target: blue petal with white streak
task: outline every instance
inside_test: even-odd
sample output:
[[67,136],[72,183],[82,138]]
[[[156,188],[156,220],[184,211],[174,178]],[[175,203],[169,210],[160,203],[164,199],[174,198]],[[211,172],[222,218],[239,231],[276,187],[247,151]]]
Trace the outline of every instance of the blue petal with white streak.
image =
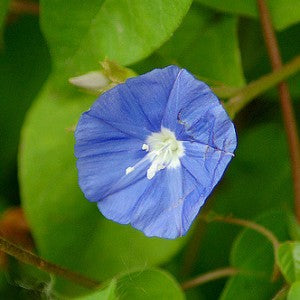
[[76,141],[75,149],[80,187],[88,200],[96,202],[99,209],[105,217],[121,224],[131,224],[134,228],[143,231],[145,235],[173,239],[186,234],[196,216],[215,186],[221,178],[233,155],[237,142],[234,126],[217,98],[206,84],[196,79],[188,72],[175,66],[170,66],[163,69],[156,69],[146,74],[130,79],[101,95],[88,112],[83,113],[78,123],[75,134]]

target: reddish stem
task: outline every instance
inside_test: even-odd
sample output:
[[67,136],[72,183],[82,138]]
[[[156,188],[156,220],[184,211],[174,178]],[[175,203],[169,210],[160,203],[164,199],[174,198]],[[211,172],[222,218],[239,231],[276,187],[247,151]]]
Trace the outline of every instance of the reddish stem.
[[[300,153],[299,140],[297,131],[297,127],[290,94],[289,89],[286,83],[282,81],[278,86],[283,119],[285,129],[287,137],[291,163],[294,191],[294,203],[296,218],[300,224]],[[275,34],[271,21],[271,18],[266,4],[264,0],[257,0],[257,1],[264,38],[273,70],[279,70],[282,66],[282,62],[277,40]]]
[[30,2],[25,0],[15,0],[11,2],[10,9],[11,12],[17,14],[26,14],[39,15],[39,4],[34,2]]
[[201,275],[195,278],[182,283],[182,288],[185,290],[195,287],[213,280],[215,280],[226,277],[236,275],[239,271],[236,269],[232,267],[228,267],[226,268],[218,269]]
[[0,250],[14,257],[18,260],[26,264],[32,265],[43,271],[62,277],[80,285],[91,289],[95,289],[100,288],[100,282],[86,277],[80,274],[67,269],[55,264],[49,262],[39,257],[33,253],[7,240],[0,235]]

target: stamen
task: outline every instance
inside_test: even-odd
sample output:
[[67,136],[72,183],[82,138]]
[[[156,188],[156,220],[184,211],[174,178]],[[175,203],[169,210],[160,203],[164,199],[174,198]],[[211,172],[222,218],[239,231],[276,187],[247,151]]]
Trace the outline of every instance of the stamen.
[[153,178],[155,176],[156,172],[153,168],[150,167],[147,171],[147,177],[149,180]]
[[147,155],[148,159],[152,162],[151,165],[147,171],[147,177],[149,180],[153,178],[157,172],[163,169],[168,168],[177,168],[180,164],[179,158],[184,155],[184,148],[182,142],[177,140],[174,133],[168,129],[162,128],[160,132],[153,133],[147,140],[147,144],[143,145],[142,149],[146,148],[144,145],[147,146],[147,151],[150,153]]
[[127,175],[136,169],[133,167],[129,167],[127,168],[126,169],[126,175]]
[[133,166],[129,166],[126,170],[126,175],[130,174],[146,161],[150,161],[151,164],[147,171],[147,179],[152,179],[157,172],[166,168],[176,168],[180,166],[180,159],[178,159],[184,155],[184,149],[182,141],[178,141],[174,133],[168,129],[162,127],[161,132],[156,132],[151,134],[147,139],[147,143],[142,145],[142,150],[149,152],[143,159]]
[[149,150],[149,146],[147,144],[143,144],[142,146],[142,150],[144,150],[148,152]]

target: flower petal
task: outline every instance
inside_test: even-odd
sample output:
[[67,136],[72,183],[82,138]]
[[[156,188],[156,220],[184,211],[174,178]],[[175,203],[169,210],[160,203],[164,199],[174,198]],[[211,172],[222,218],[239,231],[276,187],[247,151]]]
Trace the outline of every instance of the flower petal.
[[136,180],[133,184],[129,185],[126,189],[119,189],[117,192],[109,194],[107,197],[98,202],[98,207],[104,216],[109,219],[117,222],[123,224],[128,224],[131,222],[133,213],[139,200],[144,193],[152,184],[144,175],[140,180]]
[[[134,227],[142,231],[149,237],[154,236],[171,239],[185,235],[201,206],[204,203],[205,197],[200,198],[199,185],[187,172],[180,167],[173,169],[168,169],[158,172],[153,179],[150,180],[145,177],[128,187],[108,196],[104,199],[98,202],[98,207],[105,217],[123,224],[130,224]],[[193,205],[185,204],[192,201]]]
[[[188,107],[193,102],[197,101],[199,106],[204,110],[210,109],[212,106],[219,105],[219,101],[213,94],[209,88],[206,84],[198,80],[192,75],[184,69],[181,69],[173,83],[172,89],[170,93],[166,108],[162,122],[163,127],[167,128],[174,132],[178,133],[182,129],[183,125],[180,121],[180,114],[183,108]],[[198,117],[202,115],[203,114],[198,114]]]
[[182,206],[184,199],[184,193],[182,173],[182,169],[180,167],[175,169],[166,169],[161,172],[158,172],[152,180],[153,180],[151,187],[143,196],[143,200],[137,206],[131,221],[132,226],[144,232],[148,237],[155,236],[172,239],[183,235],[184,234],[182,226]]
[[122,151],[139,150],[142,148],[143,143],[140,139],[134,138],[129,135],[122,132],[116,129],[110,125],[95,117],[90,115],[88,111],[81,116],[75,132],[76,143],[75,146],[75,156],[78,158],[113,153]]
[[211,191],[204,186],[199,183],[190,173],[186,168],[182,166],[184,177],[184,185],[190,187],[185,189],[188,191],[183,203],[182,212],[182,222],[183,232],[187,232],[198,213],[201,208],[204,204]]
[[166,106],[168,100],[175,81],[180,71],[180,68],[176,66],[170,66],[163,69],[156,69],[150,72],[135,78],[131,78],[126,81],[126,85],[130,90],[132,94],[136,100],[136,105],[140,106],[143,111],[147,117],[152,126],[153,132],[161,130],[161,123]]
[[184,142],[185,152],[186,155],[180,159],[182,164],[189,172],[198,182],[200,184],[206,188],[208,193],[207,197],[218,182],[221,178],[228,164],[234,155],[230,152],[227,152],[207,146],[207,145],[195,142]]
[[178,139],[185,140],[197,141],[210,146],[216,148],[233,153],[236,146],[236,135],[234,127],[226,112],[217,98],[206,84],[198,80],[185,70],[182,69],[178,74],[171,91],[162,123],[163,126],[175,132]]
[[116,86],[103,94],[102,94],[87,113],[91,116],[97,118],[103,122],[109,124],[117,130],[121,132],[144,141],[149,134],[151,134],[152,127],[147,118],[142,110],[137,106],[134,98],[125,84],[120,84]]
[[236,147],[237,141],[235,129],[233,124],[221,104],[211,105],[208,109],[202,106],[201,101],[193,101],[189,107],[183,108],[180,112],[180,122],[184,124],[186,134],[190,137],[189,140],[193,140],[217,149],[227,152],[233,153]]
[[87,199],[91,201],[99,201],[111,187],[111,186],[119,181],[126,173],[127,168],[136,164],[147,154],[142,149],[143,141],[129,136],[115,129],[115,128],[92,116],[87,112],[80,119],[75,134],[76,139],[75,154],[78,159],[77,165],[79,176],[79,184]]

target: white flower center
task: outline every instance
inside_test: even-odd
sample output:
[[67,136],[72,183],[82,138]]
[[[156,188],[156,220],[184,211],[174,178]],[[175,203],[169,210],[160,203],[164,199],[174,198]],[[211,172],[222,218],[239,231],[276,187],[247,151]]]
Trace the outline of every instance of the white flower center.
[[180,166],[180,162],[179,158],[184,155],[184,147],[182,141],[178,141],[174,133],[168,129],[162,127],[161,131],[153,133],[147,138],[146,143],[142,145],[142,150],[149,152],[145,157],[134,166],[129,166],[126,170],[126,175],[134,171],[136,167],[146,160],[150,160],[151,164],[147,171],[147,177],[149,180],[153,178],[157,172],[163,169],[168,168],[176,168]]
[[181,161],[178,159],[184,155],[184,149],[182,141],[177,140],[174,133],[168,129],[162,128],[160,132],[156,133],[152,133],[147,139],[145,144],[141,148],[149,152],[147,156],[152,161],[151,165],[147,171],[147,178],[152,179],[158,171],[167,168],[175,168],[179,166]]

